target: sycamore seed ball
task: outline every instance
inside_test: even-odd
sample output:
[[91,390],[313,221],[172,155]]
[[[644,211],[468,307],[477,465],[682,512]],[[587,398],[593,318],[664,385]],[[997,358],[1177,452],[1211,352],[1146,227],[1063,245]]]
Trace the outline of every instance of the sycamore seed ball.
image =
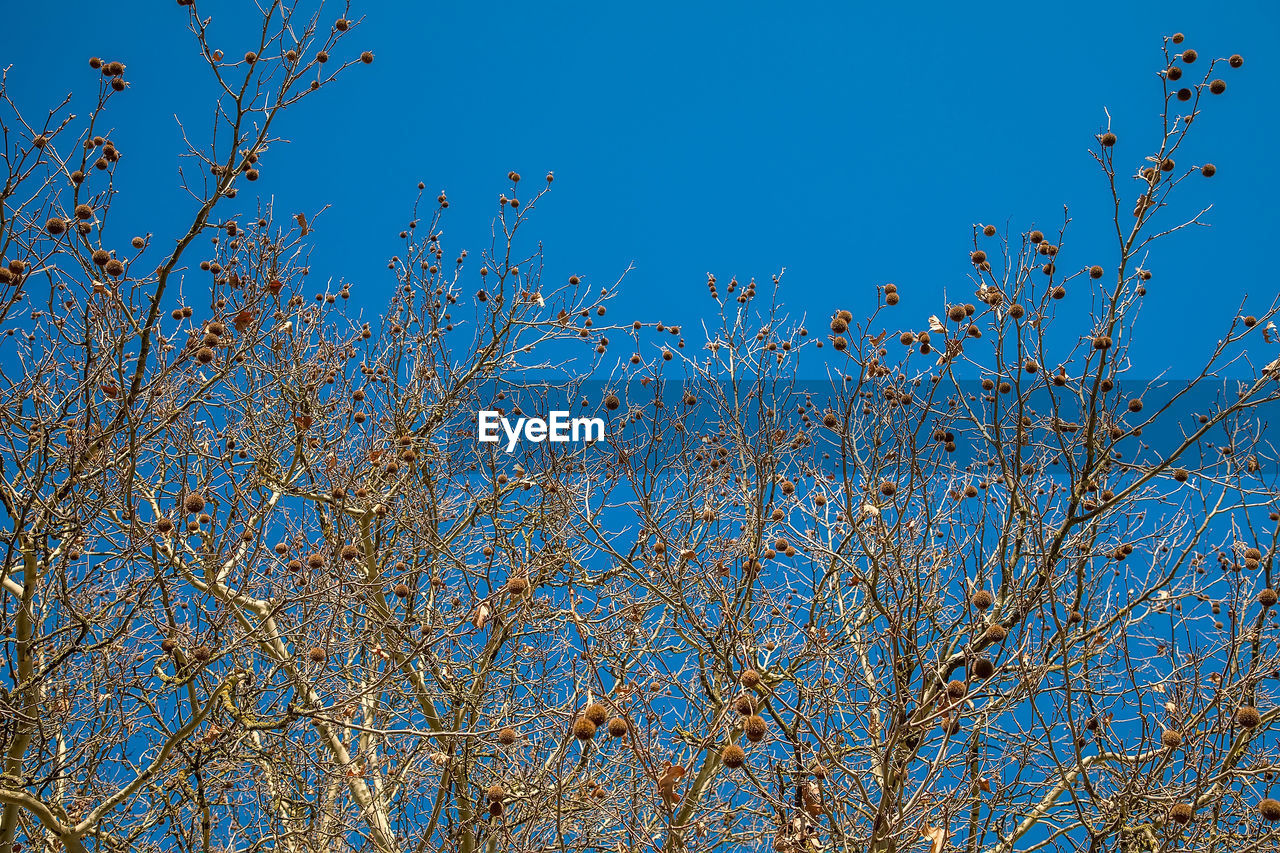
[[1245,705],[1239,707],[1235,713],[1235,721],[1238,726],[1244,729],[1252,729],[1258,726],[1261,722],[1261,716],[1257,709],[1252,706]]

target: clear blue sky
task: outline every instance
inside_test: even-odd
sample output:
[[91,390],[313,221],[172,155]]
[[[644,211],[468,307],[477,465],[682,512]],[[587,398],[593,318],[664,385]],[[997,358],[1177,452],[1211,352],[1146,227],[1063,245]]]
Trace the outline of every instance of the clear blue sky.
[[[875,284],[894,280],[902,293],[899,324],[918,328],[941,308],[945,287],[969,300],[967,251],[973,222],[1056,229],[1065,203],[1076,218],[1066,266],[1085,266],[1114,245],[1107,234],[1106,185],[1088,150],[1109,109],[1119,138],[1118,161],[1136,167],[1157,141],[1161,36],[1180,29],[1205,58],[1240,52],[1246,61],[1221,98],[1209,98],[1187,158],[1217,163],[1217,177],[1193,182],[1182,204],[1213,203],[1211,226],[1166,242],[1149,264],[1155,273],[1135,360],[1140,374],[1183,370],[1216,339],[1244,293],[1260,311],[1278,289],[1263,246],[1277,231],[1274,102],[1280,5],[1270,2],[1124,4],[934,4],[370,2],[352,6],[363,22],[345,43],[351,53],[370,48],[377,58],[295,112],[280,130],[294,142],[267,155],[257,189],[291,211],[334,206],[321,222],[313,276],[351,279],[365,310],[380,309],[393,286],[385,261],[395,252],[419,180],[451,197],[446,233],[450,247],[482,248],[509,169],[533,179],[554,169],[556,186],[535,227],[546,243],[550,275],[585,274],[594,282],[612,281],[633,260],[637,266],[614,315],[689,325],[710,308],[704,274],[764,279],[786,266],[786,301],[821,330],[833,309],[870,310]],[[157,234],[170,234],[190,206],[177,191],[177,111],[197,134],[208,127],[206,76],[194,60],[182,8],[150,0],[100,7],[7,3],[4,57],[11,90],[34,118],[68,91],[91,93],[98,83],[85,61],[91,54],[126,62],[130,88],[112,110],[126,191],[119,214],[138,216]],[[227,0],[201,9],[215,16],[215,41],[232,56],[247,48],[252,35]]]

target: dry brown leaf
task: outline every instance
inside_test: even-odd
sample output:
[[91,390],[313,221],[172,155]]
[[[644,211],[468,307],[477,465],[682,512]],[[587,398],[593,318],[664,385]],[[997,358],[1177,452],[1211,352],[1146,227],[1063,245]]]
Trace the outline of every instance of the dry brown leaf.
[[657,786],[662,797],[669,805],[679,801],[679,794],[674,790],[678,782],[686,773],[685,767],[679,765],[669,765],[664,771],[657,781]]
[[928,840],[930,844],[930,853],[941,853],[945,848],[948,838],[948,832],[946,827],[931,827],[926,825],[922,832],[922,837]]

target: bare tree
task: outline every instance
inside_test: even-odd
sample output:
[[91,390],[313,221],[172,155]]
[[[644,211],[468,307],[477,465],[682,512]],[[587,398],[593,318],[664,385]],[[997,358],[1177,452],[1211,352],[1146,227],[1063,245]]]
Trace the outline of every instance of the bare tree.
[[[194,212],[179,234],[135,236],[110,216],[121,149],[96,131],[129,83],[120,61],[91,59],[100,92],[87,118],[69,117],[66,102],[34,123],[0,90],[6,174],[0,224],[0,423],[4,524],[0,849],[376,851],[970,850],[1276,850],[1275,741],[1277,491],[1265,418],[1277,411],[1276,305],[1234,322],[1188,382],[1141,382],[1130,375],[1130,335],[1147,292],[1149,247],[1206,217],[1181,212],[1175,190],[1216,170],[1174,162],[1239,58],[1209,60],[1165,38],[1161,123],[1144,143],[1099,132],[1093,152],[1114,208],[1115,245],[1068,249],[1069,216],[1050,234],[974,226],[968,293],[926,319],[897,317],[897,287],[879,284],[872,316],[833,311],[829,334],[811,335],[782,302],[783,284],[706,280],[713,310],[696,339],[677,326],[608,320],[607,304],[623,282],[544,281],[541,246],[526,227],[553,184],[509,173],[489,244],[474,260],[441,240],[447,198],[420,196],[389,267],[396,291],[376,326],[346,312],[349,284],[307,287],[316,212],[281,214],[247,190],[275,157],[279,114],[372,54],[341,60],[358,21],[278,2],[262,7],[257,50],[225,58],[193,3],[180,3],[217,90],[214,135],[184,152],[180,174]],[[601,441],[477,442],[481,410],[513,418],[559,410],[609,420]]]

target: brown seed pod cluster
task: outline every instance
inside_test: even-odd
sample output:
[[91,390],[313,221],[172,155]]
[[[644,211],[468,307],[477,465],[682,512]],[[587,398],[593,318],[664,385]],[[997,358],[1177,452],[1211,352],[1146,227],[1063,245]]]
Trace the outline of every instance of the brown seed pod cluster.
[[1237,726],[1246,730],[1255,728],[1261,724],[1261,716],[1256,707],[1245,705],[1241,705],[1236,711],[1234,715],[1234,719]]

